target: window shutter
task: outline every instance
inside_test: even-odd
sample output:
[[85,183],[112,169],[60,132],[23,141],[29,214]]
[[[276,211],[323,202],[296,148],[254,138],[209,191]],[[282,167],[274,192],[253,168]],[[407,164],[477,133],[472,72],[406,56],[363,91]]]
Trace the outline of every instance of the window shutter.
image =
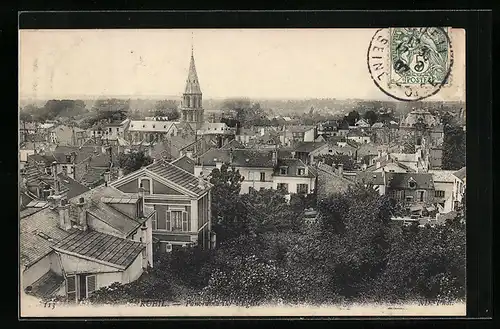
[[89,297],[96,289],[96,277],[95,275],[91,275],[86,277],[87,293],[87,297]]
[[171,231],[171,213],[168,209],[166,212],[166,229],[167,231]]
[[188,218],[187,213],[188,212],[184,211],[182,213],[182,230],[185,231],[189,231],[188,226]]
[[76,301],[76,276],[68,276],[66,279],[66,291],[68,300],[72,301]]

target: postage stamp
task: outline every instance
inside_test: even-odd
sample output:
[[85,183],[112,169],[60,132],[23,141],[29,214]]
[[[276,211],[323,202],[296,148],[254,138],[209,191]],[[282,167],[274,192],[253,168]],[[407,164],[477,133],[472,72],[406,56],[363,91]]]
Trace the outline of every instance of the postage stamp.
[[427,27],[425,28],[393,28],[381,29],[376,32],[370,44],[368,52],[368,67],[372,78],[376,85],[385,93],[394,98],[404,101],[415,101],[429,97],[437,93],[443,86],[448,84],[453,63],[453,54],[450,39],[448,35],[448,29],[437,27]]

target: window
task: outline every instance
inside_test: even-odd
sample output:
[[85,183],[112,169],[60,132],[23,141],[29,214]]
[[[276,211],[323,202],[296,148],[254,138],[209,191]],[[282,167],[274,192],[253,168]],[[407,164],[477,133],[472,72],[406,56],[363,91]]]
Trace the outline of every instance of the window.
[[408,186],[413,189],[416,188],[417,185],[415,181],[409,181]]
[[297,184],[297,193],[300,194],[307,194],[308,192],[308,184]]
[[286,167],[281,167],[280,170],[280,174],[283,175],[287,175],[288,173],[288,168]]
[[90,276],[86,276],[86,297],[88,298],[96,289],[96,276],[94,275],[88,275]]
[[305,168],[298,168],[297,170],[297,174],[298,176],[302,176],[305,175]]
[[413,196],[406,196],[405,198],[406,202],[410,202],[413,201]]
[[72,275],[73,276],[67,276],[66,281],[66,291],[68,300],[72,301],[76,301],[77,296],[76,291],[76,276]]
[[187,212],[183,211],[167,211],[167,230],[176,231],[188,231],[188,219]]
[[149,178],[140,178],[139,181],[139,187],[141,187],[141,185],[144,190],[144,194],[146,195],[148,195],[152,194],[152,180]]
[[419,201],[422,202],[424,201],[424,197],[425,193],[424,191],[419,191]]
[[280,191],[287,193],[288,193],[288,184],[286,183],[278,183],[277,185],[277,189]]
[[440,190],[436,190],[435,193],[435,197],[444,198],[445,196],[445,191]]
[[260,175],[260,180],[261,182],[265,182],[265,172],[261,172]]
[[112,128],[110,126],[109,130],[110,134],[112,132]]

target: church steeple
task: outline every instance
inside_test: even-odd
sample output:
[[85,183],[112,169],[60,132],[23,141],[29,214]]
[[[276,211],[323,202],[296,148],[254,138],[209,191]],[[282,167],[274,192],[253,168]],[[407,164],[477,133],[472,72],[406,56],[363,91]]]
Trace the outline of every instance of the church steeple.
[[202,123],[204,119],[204,112],[202,106],[202,94],[198,78],[195,64],[194,53],[194,49],[192,44],[191,51],[191,55],[189,69],[185,89],[183,94],[182,103],[182,117],[183,121],[187,122],[198,123]]

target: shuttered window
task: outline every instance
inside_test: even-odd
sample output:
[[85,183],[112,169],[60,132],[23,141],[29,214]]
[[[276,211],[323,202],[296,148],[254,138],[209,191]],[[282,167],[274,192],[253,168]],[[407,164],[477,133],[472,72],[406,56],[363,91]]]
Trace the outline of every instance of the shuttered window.
[[96,289],[96,276],[94,275],[89,275],[91,276],[86,276],[87,299]]
[[155,213],[155,215],[152,219],[152,230],[157,230],[157,213]]
[[187,212],[184,211],[182,214],[182,230],[187,232],[188,230],[189,232],[188,225],[188,219]]
[[76,301],[76,296],[77,298],[76,291],[76,276],[68,276],[66,279],[66,290],[68,301]]
[[171,222],[170,224],[171,217],[171,213],[172,212],[168,211],[166,213],[166,227],[165,227],[167,231],[171,231]]

